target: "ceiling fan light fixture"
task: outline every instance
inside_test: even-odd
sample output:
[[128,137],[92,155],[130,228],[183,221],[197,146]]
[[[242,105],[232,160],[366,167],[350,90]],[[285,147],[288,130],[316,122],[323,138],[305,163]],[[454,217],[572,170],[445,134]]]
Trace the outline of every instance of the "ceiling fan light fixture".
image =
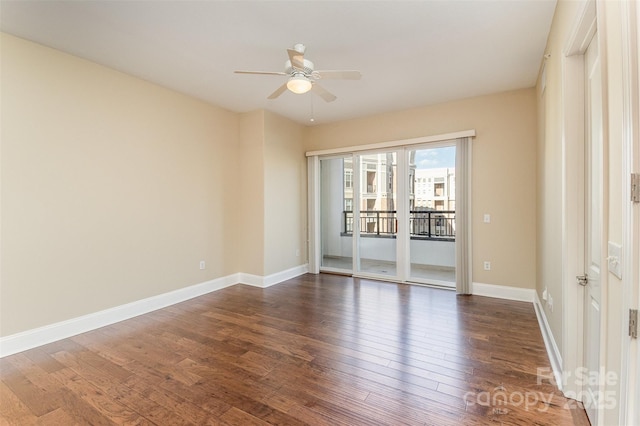
[[290,77],[287,83],[287,88],[292,92],[298,94],[302,94],[306,93],[310,90],[312,86],[312,82],[306,77],[302,75],[295,75]]
[[326,102],[332,102],[338,98],[315,81],[322,79],[335,79],[358,80],[361,78],[361,72],[354,70],[328,70],[318,71],[314,69],[314,63],[304,57],[305,46],[301,44],[296,44],[293,49],[287,49],[289,58],[285,63],[285,67],[284,72],[266,71],[235,71],[235,73],[246,74],[273,75],[286,76],[287,80],[282,84],[272,93],[266,98],[271,100],[279,97],[287,90],[296,94],[303,94],[311,91]]

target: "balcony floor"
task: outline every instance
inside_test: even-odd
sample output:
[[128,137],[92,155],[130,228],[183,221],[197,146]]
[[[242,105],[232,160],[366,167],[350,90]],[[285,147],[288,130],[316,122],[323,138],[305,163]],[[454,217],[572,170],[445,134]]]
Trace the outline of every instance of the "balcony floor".
[[[411,263],[411,278],[419,280],[445,282],[450,283],[452,287],[455,287],[455,268],[431,265]],[[397,271],[395,262],[367,259],[361,259],[361,272],[378,274],[390,276],[396,276]],[[322,260],[322,267],[342,269],[351,273],[352,267],[352,257],[346,257],[324,256]]]

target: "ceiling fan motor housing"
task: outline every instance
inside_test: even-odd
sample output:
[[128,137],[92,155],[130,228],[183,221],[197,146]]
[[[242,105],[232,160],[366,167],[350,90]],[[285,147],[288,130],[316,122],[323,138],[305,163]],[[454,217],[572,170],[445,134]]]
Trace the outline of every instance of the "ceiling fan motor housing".
[[314,70],[314,65],[312,61],[303,58],[303,70],[293,68],[290,60],[285,61],[285,73],[292,75],[296,73],[304,72],[305,76],[310,77]]

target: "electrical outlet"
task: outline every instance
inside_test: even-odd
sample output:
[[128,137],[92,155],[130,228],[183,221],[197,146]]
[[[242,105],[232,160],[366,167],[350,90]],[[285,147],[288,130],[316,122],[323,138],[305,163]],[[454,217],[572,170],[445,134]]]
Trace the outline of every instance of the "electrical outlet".
[[201,260],[199,264],[199,268],[200,270],[204,270],[206,266],[206,264],[204,260]]
[[548,291],[546,287],[545,288],[543,291],[542,296],[543,301],[547,301],[548,299]]
[[491,223],[491,218],[490,214],[486,213],[485,213],[483,217],[483,222],[486,223]]
[[489,261],[484,261],[483,266],[485,271],[490,271],[491,269],[491,262]]
[[295,254],[296,257],[299,257],[300,255],[300,250],[298,249],[296,249]]

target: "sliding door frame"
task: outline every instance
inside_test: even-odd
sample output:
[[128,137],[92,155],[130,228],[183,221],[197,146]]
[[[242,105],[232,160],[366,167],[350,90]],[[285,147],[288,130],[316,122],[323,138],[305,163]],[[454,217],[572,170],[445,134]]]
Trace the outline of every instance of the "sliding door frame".
[[360,167],[361,163],[360,159],[362,156],[392,153],[396,154],[396,186],[395,191],[396,203],[394,203],[396,211],[396,217],[398,229],[406,229],[407,227],[403,222],[404,202],[398,204],[398,200],[403,200],[406,182],[406,176],[404,178],[405,162],[400,160],[404,153],[404,148],[400,146],[355,152],[353,153],[354,181],[354,206],[353,213],[354,217],[353,236],[353,269],[352,273],[355,277],[385,280],[396,282],[406,282],[406,275],[402,268],[403,262],[399,261],[407,255],[401,243],[402,241],[400,234],[396,233],[396,243],[395,258],[396,276],[361,271],[360,244],[361,238],[360,219],[360,208],[362,197],[360,179],[361,178]]
[[[316,274],[320,272],[320,259],[322,254],[320,244],[321,239],[320,212],[321,207],[320,196],[320,159],[340,155],[346,156],[350,154],[354,157],[354,189],[360,190],[360,179],[359,166],[355,160],[359,155],[379,151],[396,151],[396,155],[402,155],[402,162],[397,156],[397,199],[402,200],[396,207],[398,217],[405,217],[408,222],[408,173],[407,169],[408,155],[408,150],[418,148],[443,146],[459,139],[469,139],[475,137],[475,130],[468,130],[460,132],[372,144],[307,152],[308,162],[308,186],[309,272]],[[404,282],[409,282],[409,268],[406,261],[409,251],[409,243],[408,226],[401,226],[397,237],[396,262],[397,278],[359,273],[355,260],[359,258],[357,239],[359,235],[359,227],[354,226],[353,235],[353,268],[352,272],[354,276]],[[465,250],[471,250],[471,232],[468,228],[467,233],[468,246]],[[359,203],[356,203],[354,193],[354,218],[359,212]],[[466,174],[470,176],[470,170],[465,170]],[[466,198],[464,202],[471,202]],[[469,271],[472,265],[468,265]]]
[[[409,234],[406,241],[406,254],[409,259],[407,265],[406,278],[404,282],[415,284],[426,285],[450,289],[455,287],[455,281],[453,287],[445,281],[441,281],[432,279],[419,278],[411,275],[410,257],[411,255],[410,244],[411,242]],[[456,139],[452,140],[445,140],[437,142],[433,142],[422,144],[417,144],[404,147],[404,155],[408,166],[410,159],[409,157],[410,151],[444,148],[449,147],[456,147]],[[407,192],[406,197],[407,210],[406,214],[407,222],[407,226],[410,216],[409,195]],[[459,175],[457,168],[457,161],[453,168],[456,170],[456,180],[460,174]],[[468,204],[468,199],[463,201]],[[408,170],[404,173],[408,175]],[[456,244],[458,244],[458,240],[456,239]],[[408,226],[404,227],[408,230]]]

